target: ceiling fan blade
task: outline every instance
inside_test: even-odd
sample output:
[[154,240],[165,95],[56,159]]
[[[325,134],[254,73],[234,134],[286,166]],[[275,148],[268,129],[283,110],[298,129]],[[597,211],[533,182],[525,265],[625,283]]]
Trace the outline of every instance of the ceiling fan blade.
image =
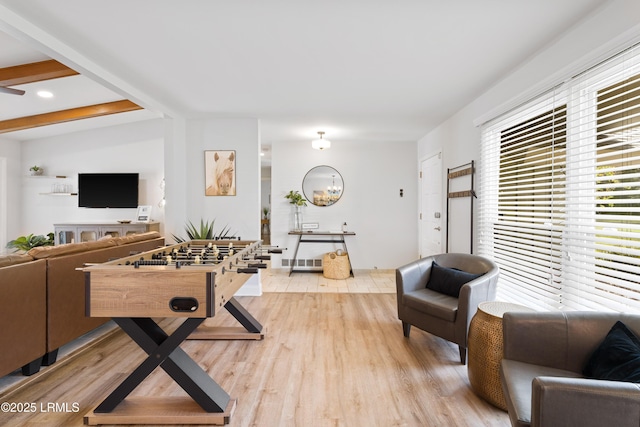
[[5,93],[19,95],[24,95],[26,91],[22,90],[5,87],[0,86],[0,93]]

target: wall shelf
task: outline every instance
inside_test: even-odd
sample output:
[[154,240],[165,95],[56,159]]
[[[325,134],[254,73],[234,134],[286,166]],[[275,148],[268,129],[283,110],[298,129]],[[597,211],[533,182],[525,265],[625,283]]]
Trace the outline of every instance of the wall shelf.
[[[64,175],[28,175],[27,178],[37,178],[38,184],[37,184],[40,189],[45,191],[38,193],[39,195],[54,196],[77,196],[78,192],[74,192],[74,185],[72,184],[71,177]],[[49,188],[43,188],[45,184]]]

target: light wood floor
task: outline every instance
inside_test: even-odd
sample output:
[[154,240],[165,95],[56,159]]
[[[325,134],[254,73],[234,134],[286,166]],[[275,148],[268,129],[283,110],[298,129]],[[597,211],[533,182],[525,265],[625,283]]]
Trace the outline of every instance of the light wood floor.
[[289,270],[269,268],[261,272],[261,284],[264,292],[313,292],[336,293],[396,293],[395,278],[395,270],[356,270],[353,276],[341,280],[327,279],[320,273],[294,273],[289,277]]
[[[459,364],[457,346],[414,328],[408,340],[403,337],[395,306],[395,293],[314,293],[268,292],[260,297],[241,297],[237,299],[267,328],[264,341],[187,341],[181,346],[239,403],[229,425],[269,427],[292,426],[346,426],[509,426],[508,415],[477,397],[470,388],[465,366]],[[65,413],[40,411],[18,414],[0,413],[0,426],[82,426],[84,414],[103,399],[146,355],[122,332],[117,329],[90,349],[64,360],[0,395],[0,402],[34,403],[40,408],[42,403],[76,404],[80,411]],[[161,370],[157,370],[133,392],[132,396],[182,396],[186,394]],[[235,320],[226,312],[206,321],[213,325],[235,325]],[[164,320],[163,325],[170,329],[177,322]]]

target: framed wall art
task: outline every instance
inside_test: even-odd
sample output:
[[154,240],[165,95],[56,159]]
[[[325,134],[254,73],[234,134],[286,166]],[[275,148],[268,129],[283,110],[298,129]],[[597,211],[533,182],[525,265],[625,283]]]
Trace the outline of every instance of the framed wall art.
[[235,150],[228,150],[224,151],[221,150],[217,151],[205,151],[205,196],[236,196],[236,177],[235,173],[236,155]]
[[147,223],[150,222],[150,218],[151,206],[149,205],[141,205],[143,206],[138,206],[138,209],[136,217],[136,222],[143,222]]

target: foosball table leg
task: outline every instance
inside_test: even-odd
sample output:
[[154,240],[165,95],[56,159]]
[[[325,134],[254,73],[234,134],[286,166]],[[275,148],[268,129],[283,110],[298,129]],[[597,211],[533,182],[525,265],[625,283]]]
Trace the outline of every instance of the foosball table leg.
[[262,330],[262,325],[233,297],[224,305],[225,309],[231,313],[233,317],[237,319],[248,332],[253,333],[260,333]]
[[196,329],[187,339],[210,340],[260,340],[264,339],[264,328],[248,311],[245,307],[241,305],[234,296],[225,303],[224,307],[243,327],[202,326]]
[[[144,419],[145,414],[137,413],[125,399],[153,370],[159,366],[177,383],[187,392],[200,408],[195,415],[202,417],[204,412],[214,414],[224,414],[222,423],[230,417],[227,413],[230,407],[235,408],[235,401],[186,353],[178,346],[206,319],[198,318],[188,318],[169,336],[151,318],[114,318],[114,320],[149,356],[100,404],[96,407],[91,415],[94,419],[103,415],[109,424],[119,424],[118,417],[119,406],[122,402],[124,420],[139,419]],[[140,399],[130,399],[137,404]],[[140,403],[137,408],[145,408]],[[152,420],[155,414],[148,415]]]

